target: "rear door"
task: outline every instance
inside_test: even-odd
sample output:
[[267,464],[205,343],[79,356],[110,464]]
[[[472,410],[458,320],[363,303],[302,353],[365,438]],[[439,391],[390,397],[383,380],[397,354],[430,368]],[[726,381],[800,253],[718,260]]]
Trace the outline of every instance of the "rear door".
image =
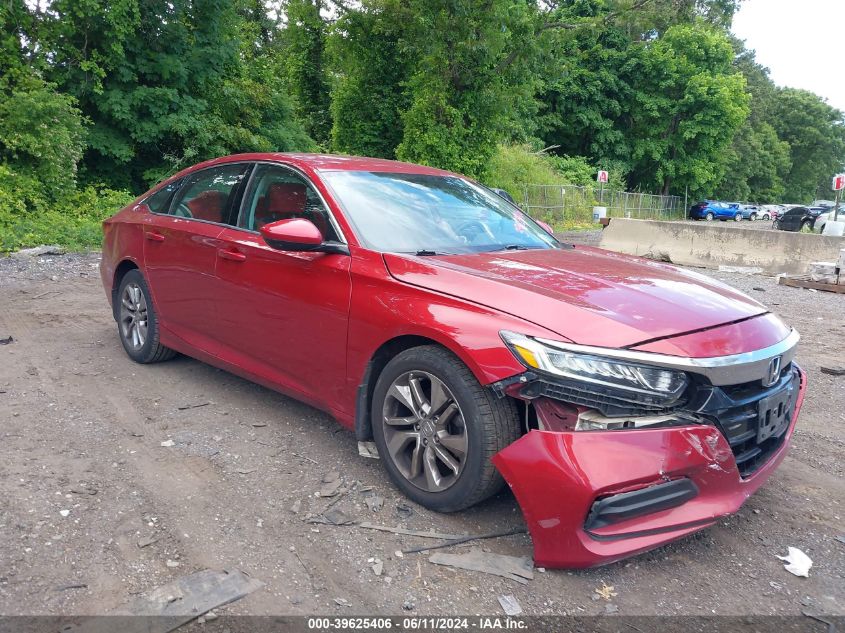
[[218,235],[216,274],[219,279],[218,320],[215,336],[226,348],[225,357],[247,370],[324,408],[335,407],[346,378],[346,342],[351,291],[350,256],[336,254],[278,251],[267,245],[257,231],[265,223],[301,216],[312,221],[321,231],[326,240],[344,240],[321,197],[308,179],[293,169],[277,164],[258,164],[250,178],[238,221]]
[[210,351],[214,348],[213,334],[215,317],[215,268],[219,244],[218,237],[223,230],[225,222],[236,210],[239,189],[249,165],[244,163],[217,166],[198,171],[186,177],[165,208],[149,215],[144,228],[144,256],[147,279],[159,314],[161,326],[193,346]]

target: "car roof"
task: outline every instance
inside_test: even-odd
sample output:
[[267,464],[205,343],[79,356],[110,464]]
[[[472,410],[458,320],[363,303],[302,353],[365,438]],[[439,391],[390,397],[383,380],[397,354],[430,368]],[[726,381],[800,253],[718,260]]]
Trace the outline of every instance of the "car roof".
[[431,167],[409,163],[378,158],[309,153],[244,153],[225,156],[194,165],[176,174],[176,178],[196,170],[228,162],[256,161],[279,162],[302,168],[308,168],[318,171],[364,171],[429,175],[459,175],[451,172]]

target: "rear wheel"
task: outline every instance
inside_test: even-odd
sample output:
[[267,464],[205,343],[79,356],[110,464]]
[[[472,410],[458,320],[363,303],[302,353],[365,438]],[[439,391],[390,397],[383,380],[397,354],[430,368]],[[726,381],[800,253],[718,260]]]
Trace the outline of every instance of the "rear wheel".
[[742,214],[740,213],[736,213],[734,217],[734,219],[736,222],[740,222],[742,219]]
[[770,220],[770,216],[768,213],[764,213],[762,217],[763,222],[764,221],[768,221]]
[[708,212],[705,216],[705,220],[708,221],[713,221],[715,217],[713,213],[712,212]]
[[434,345],[415,348],[400,353],[389,362],[379,377],[373,394],[372,413],[373,436],[383,463],[393,482],[412,500],[434,511],[451,512],[469,507],[496,493],[504,482],[491,463],[492,456],[517,439],[520,432],[519,418],[513,400],[498,398],[488,389],[481,386],[466,366],[449,351]]
[[120,340],[126,352],[132,360],[141,363],[151,363],[167,360],[176,355],[174,351],[160,344],[158,322],[157,317],[145,279],[138,269],[128,271],[121,280],[117,295],[118,306],[116,310]]
[[800,227],[800,232],[803,233],[812,233],[813,231],[813,224],[810,220],[802,222],[802,223]]
[[750,221],[756,221],[757,219],[757,215],[756,213],[752,213],[750,216]]

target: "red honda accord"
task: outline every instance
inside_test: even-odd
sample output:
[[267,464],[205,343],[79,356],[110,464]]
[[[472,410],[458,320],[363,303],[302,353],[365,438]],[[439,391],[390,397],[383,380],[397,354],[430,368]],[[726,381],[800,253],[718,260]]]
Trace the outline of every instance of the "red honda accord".
[[765,481],[785,455],[803,398],[806,376],[793,361],[799,336],[758,302],[705,276],[656,262],[560,242],[506,199],[462,176],[432,168],[384,160],[305,154],[244,154],[204,162],[167,179],[105,222],[101,275],[126,353],[139,363],[163,362],[178,351],[324,409],[363,441],[373,440],[390,479],[412,500],[435,511],[458,511],[486,499],[508,483],[521,507],[532,537],[537,565],[583,567],[606,563],[649,549],[705,527],[737,509]]

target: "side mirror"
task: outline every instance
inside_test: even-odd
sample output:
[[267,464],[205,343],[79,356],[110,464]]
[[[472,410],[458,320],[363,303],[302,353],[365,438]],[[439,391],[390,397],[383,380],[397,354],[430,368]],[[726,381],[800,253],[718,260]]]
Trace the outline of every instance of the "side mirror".
[[261,236],[270,247],[279,250],[297,252],[322,252],[348,255],[349,251],[347,246],[338,242],[325,241],[319,229],[311,221],[304,218],[295,218],[282,220],[263,225],[260,229]]

